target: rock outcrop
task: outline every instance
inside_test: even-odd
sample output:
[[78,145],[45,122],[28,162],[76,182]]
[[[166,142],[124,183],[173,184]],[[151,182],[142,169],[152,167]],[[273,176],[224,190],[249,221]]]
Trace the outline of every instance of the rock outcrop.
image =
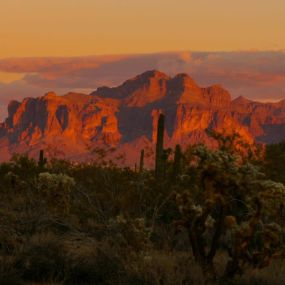
[[246,140],[251,143],[255,140],[259,142],[268,143],[276,142],[285,139],[285,101],[274,103],[263,103],[251,101],[243,97],[232,100],[229,92],[218,85],[202,88],[190,77],[186,74],[179,74],[173,78],[157,71],[148,71],[113,88],[101,87],[89,95],[73,93],[69,93],[63,96],[59,96],[52,92],[38,98],[26,98],[21,102],[11,101],[8,107],[8,117],[0,126],[0,148],[1,160],[6,159],[14,152],[27,152],[35,156],[41,148],[45,148],[50,155],[60,155],[76,160],[85,160],[92,157],[93,149],[100,147],[108,147],[118,149],[112,154],[118,156],[119,151],[125,155],[125,164],[131,164],[138,159],[140,148],[148,148],[148,153],[151,157],[156,135],[156,123],[159,115],[162,111],[166,116],[166,139],[167,145],[172,146],[179,143],[183,146],[190,144],[203,142],[211,144],[205,130],[209,128],[229,132],[236,131]]

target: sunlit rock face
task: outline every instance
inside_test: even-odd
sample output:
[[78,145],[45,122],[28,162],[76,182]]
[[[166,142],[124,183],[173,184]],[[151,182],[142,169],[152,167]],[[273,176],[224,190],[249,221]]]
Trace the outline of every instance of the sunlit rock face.
[[113,88],[101,87],[89,95],[73,93],[60,96],[52,92],[48,93],[42,97],[25,99],[21,102],[11,101],[8,107],[8,117],[0,126],[0,148],[1,159],[7,159],[15,152],[26,152],[36,157],[39,149],[44,148],[49,155],[59,155],[75,160],[87,160],[94,157],[93,149],[98,148],[113,148],[117,150],[110,152],[110,158],[123,157],[120,163],[131,165],[138,161],[140,148],[145,148],[149,165],[151,164],[156,136],[156,125],[160,113],[164,113],[166,117],[165,146],[173,146],[178,143],[184,146],[203,142],[209,145],[213,143],[205,133],[208,128],[230,133],[237,132],[247,141],[251,143],[255,140],[266,143],[277,142],[285,138],[285,100],[278,103],[264,103],[254,102],[242,97],[232,100],[229,92],[218,85],[202,88],[190,77],[186,74],[181,74],[171,77],[158,71],[148,71]]

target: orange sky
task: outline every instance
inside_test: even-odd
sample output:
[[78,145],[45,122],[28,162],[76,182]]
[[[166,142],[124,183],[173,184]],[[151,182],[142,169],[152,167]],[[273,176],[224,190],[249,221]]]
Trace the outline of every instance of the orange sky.
[[279,0],[182,0],[22,0],[2,0],[0,11],[0,58],[10,57],[43,56],[72,56],[96,54],[147,53],[162,51],[191,50],[205,50],[209,51],[220,50],[249,50],[253,49],[266,50],[285,49],[285,0]]

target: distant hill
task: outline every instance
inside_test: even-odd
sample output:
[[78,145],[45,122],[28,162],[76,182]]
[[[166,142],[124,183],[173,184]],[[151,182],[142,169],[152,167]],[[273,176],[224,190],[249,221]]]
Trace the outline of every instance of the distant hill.
[[8,106],[8,117],[0,126],[0,150],[1,160],[9,159],[12,153],[19,152],[26,152],[33,156],[37,155],[39,149],[44,148],[49,155],[63,156],[78,161],[86,160],[91,158],[91,150],[97,147],[113,147],[117,149],[112,154],[113,158],[121,153],[126,155],[125,163],[130,165],[138,160],[140,148],[145,148],[148,156],[152,155],[156,134],[156,126],[159,114],[163,112],[166,116],[166,144],[172,146],[178,143],[183,146],[203,142],[211,146],[211,141],[206,134],[205,130],[209,128],[229,132],[237,131],[248,142],[258,141],[264,143],[278,142],[285,138],[285,100],[275,103],[264,103],[251,101],[243,97],[232,100],[229,92],[219,85],[203,88],[197,85],[195,81],[186,74],[179,74],[174,77],[170,77],[163,73],[155,70],[146,72],[133,78],[114,88],[101,87],[89,95],[73,93],[69,93],[63,96],[59,96],[51,92],[42,97],[25,99],[21,102],[11,101]]

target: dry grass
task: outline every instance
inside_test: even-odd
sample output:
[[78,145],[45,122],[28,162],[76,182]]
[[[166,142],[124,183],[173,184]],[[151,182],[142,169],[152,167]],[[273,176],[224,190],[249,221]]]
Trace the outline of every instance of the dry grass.
[[272,262],[272,264],[268,267],[261,270],[255,270],[247,272],[245,275],[240,278],[237,278],[236,283],[236,284],[253,285],[284,285],[285,283],[285,260],[277,260]]
[[[108,285],[116,284],[121,285],[195,285],[204,284],[202,272],[193,259],[189,251],[170,251],[153,249],[137,252],[112,246],[105,241],[99,242],[90,237],[78,236],[58,237],[50,233],[33,235],[19,251],[10,256],[2,257],[0,261],[0,285],[19,285],[26,284],[37,285],[41,284],[48,285],[78,285],[82,284],[89,285],[95,284]],[[242,276],[236,278],[229,283],[221,282],[215,284],[252,285],[285,285],[285,260],[279,260],[273,262],[269,267],[262,270],[249,270]],[[218,275],[221,276],[227,260],[226,255],[220,252],[215,260]]]

